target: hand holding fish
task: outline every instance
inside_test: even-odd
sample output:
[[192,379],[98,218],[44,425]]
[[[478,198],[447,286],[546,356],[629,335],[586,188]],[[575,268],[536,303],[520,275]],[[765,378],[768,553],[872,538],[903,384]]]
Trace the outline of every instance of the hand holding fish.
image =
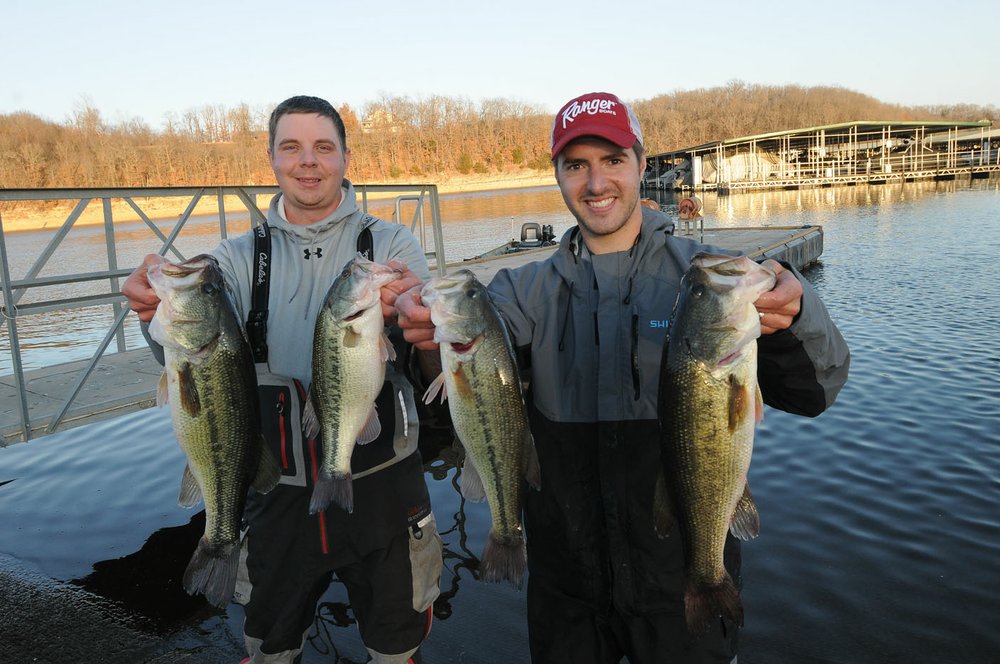
[[397,323],[399,313],[396,304],[400,295],[413,287],[420,287],[423,283],[420,277],[406,266],[403,262],[396,260],[390,260],[385,264],[389,267],[399,271],[401,275],[398,279],[382,286],[380,295],[383,317],[386,325],[393,325]]
[[801,284],[792,272],[773,259],[768,259],[760,264],[776,273],[776,282],[775,287],[764,293],[753,303],[760,316],[761,334],[768,335],[780,330],[789,328],[801,309],[803,289]]
[[129,308],[134,311],[142,322],[151,322],[160,300],[150,284],[148,272],[151,267],[166,262],[165,258],[157,254],[147,254],[140,265],[131,273],[124,283],[121,289],[122,294],[126,297]]
[[398,314],[398,324],[403,331],[404,339],[418,349],[422,350],[437,351],[439,346],[434,340],[435,326],[431,319],[431,309],[424,304],[420,292],[422,286],[418,285],[399,295],[395,303]]

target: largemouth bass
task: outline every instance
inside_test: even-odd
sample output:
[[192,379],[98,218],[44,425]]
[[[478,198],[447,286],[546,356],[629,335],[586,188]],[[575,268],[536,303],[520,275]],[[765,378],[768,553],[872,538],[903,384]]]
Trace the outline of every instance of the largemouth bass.
[[763,403],[757,381],[757,338],[760,334],[759,316],[752,302],[775,285],[775,274],[747,258],[702,254],[695,255],[683,281],[662,355],[658,410],[662,433],[661,450],[668,497],[679,522],[685,550],[687,583],[685,597],[686,620],[691,633],[703,632],[712,618],[721,615],[743,625],[743,606],[737,589],[724,566],[723,553],[727,530],[744,539],[757,536],[759,521],[747,484],[755,426],[763,414]]
[[538,462],[528,424],[520,378],[509,333],[485,288],[469,270],[462,270],[452,275],[433,279],[422,288],[421,297],[430,309],[442,362],[442,372],[428,389],[424,402],[431,402],[439,392],[447,399],[454,427],[466,453],[461,479],[462,494],[469,500],[478,501],[486,497],[491,511],[492,526],[481,560],[483,580],[497,582],[508,579],[515,587],[521,587],[526,563],[526,552],[521,517],[525,477],[535,488],[539,487]]
[[353,494],[351,459],[355,444],[365,444],[376,439],[382,433],[375,402],[384,382],[386,361],[395,359],[394,349],[385,333],[380,297],[380,287],[402,276],[402,271],[367,260],[359,254],[347,264],[329,289],[316,320],[313,345],[312,382],[304,416],[304,430],[310,436],[321,435],[322,459],[310,503],[310,514],[325,510],[332,501],[349,512],[353,512]]
[[169,402],[175,435],[187,458],[179,500],[182,506],[191,507],[204,498],[206,517],[205,530],[183,576],[184,587],[189,594],[201,593],[213,604],[222,608],[228,602],[234,591],[240,546],[240,527],[249,486],[264,494],[276,485],[281,474],[277,464],[260,434],[256,376],[251,351],[214,256],[200,255],[180,264],[166,262],[151,267],[148,274],[151,286],[161,300],[149,328],[150,336],[164,347],[165,365],[158,395],[158,404]]

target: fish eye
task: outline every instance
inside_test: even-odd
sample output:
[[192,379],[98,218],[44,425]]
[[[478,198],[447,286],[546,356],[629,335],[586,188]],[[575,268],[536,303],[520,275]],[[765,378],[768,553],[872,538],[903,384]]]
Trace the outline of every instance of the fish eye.
[[205,282],[201,288],[202,292],[208,295],[213,295],[219,291],[219,289],[217,285],[211,282]]
[[477,289],[470,288],[465,291],[467,297],[472,298],[473,298],[477,297],[478,293]]
[[341,274],[341,278],[345,278],[343,279],[349,278],[351,274],[351,270],[349,268],[345,268],[342,272]]

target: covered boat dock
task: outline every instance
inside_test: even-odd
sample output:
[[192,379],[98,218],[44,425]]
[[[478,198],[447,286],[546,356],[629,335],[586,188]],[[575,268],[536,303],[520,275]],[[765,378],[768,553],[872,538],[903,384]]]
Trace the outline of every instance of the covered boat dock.
[[643,186],[648,189],[685,190],[714,190],[721,194],[738,190],[795,188],[817,186],[871,184],[922,179],[952,179],[958,176],[985,177],[1000,170],[1000,129],[992,128],[991,122],[914,122],[865,120],[782,131],[717,141],[687,148],[647,156],[647,171]]

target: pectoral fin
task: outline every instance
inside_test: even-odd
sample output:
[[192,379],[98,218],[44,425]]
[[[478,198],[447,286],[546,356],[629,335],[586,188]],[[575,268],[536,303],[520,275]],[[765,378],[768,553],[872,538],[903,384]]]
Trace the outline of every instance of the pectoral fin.
[[751,404],[751,396],[746,385],[735,377],[731,375],[729,381],[729,419],[728,424],[730,433],[735,431],[747,415]]
[[348,348],[354,348],[360,343],[362,336],[349,327],[344,329],[343,347]]
[[657,535],[661,539],[665,539],[669,534],[675,523],[674,507],[666,486],[666,481],[662,471],[658,475],[654,489],[653,502],[653,515],[654,529]]
[[156,403],[158,407],[162,407],[169,402],[169,381],[166,369],[159,378],[156,399]]
[[181,408],[191,417],[198,417],[201,412],[200,398],[198,393],[198,389],[193,372],[192,365],[184,361],[178,369],[178,377],[180,401]]
[[430,384],[425,392],[423,398],[424,404],[430,404],[440,393],[440,403],[444,403],[447,397],[447,391],[444,373],[442,371]]

